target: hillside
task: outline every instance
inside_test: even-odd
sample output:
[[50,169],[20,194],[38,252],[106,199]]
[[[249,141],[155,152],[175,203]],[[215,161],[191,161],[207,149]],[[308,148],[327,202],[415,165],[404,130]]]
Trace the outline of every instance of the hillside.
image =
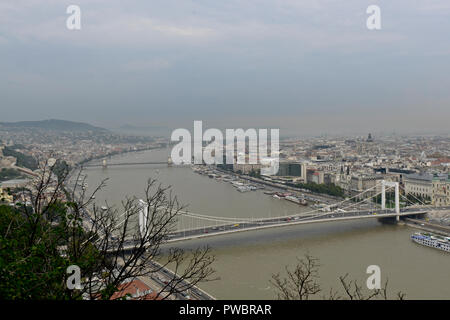
[[10,156],[15,157],[17,162],[16,163],[17,166],[27,168],[31,170],[36,170],[38,167],[38,163],[34,157],[27,155],[17,151],[15,146],[9,147],[5,146],[2,152],[4,156]]
[[0,122],[0,129],[18,129],[23,128],[36,129],[40,129],[56,131],[69,131],[80,132],[85,131],[104,132],[108,131],[106,129],[98,127],[85,123],[62,120],[50,119],[51,120],[33,121],[7,122]]

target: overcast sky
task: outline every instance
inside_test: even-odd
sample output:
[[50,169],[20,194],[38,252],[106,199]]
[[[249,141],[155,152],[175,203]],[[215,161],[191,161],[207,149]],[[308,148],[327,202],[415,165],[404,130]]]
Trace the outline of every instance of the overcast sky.
[[[450,107],[450,0],[205,0],[117,1],[113,0],[1,0],[0,8],[0,121],[36,120],[54,118],[87,122],[106,127],[113,127],[125,124],[175,127],[192,125],[192,120],[204,120],[209,127],[277,127],[283,132],[313,133],[374,132],[449,131]],[[71,3],[81,7],[81,30],[67,30],[66,25],[66,9]],[[367,30],[367,6],[375,4],[381,8],[381,30]]]

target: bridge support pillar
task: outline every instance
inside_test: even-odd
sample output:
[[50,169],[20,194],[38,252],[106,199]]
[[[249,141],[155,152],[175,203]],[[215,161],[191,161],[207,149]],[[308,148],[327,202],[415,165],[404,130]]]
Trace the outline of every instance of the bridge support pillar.
[[147,231],[148,211],[147,203],[141,199],[139,199],[139,204],[140,208],[139,213],[139,224],[141,236],[143,236],[144,237]]
[[397,215],[395,220],[399,221],[400,208],[399,201],[399,183],[397,182],[391,182],[383,180],[381,181],[382,185],[382,191],[381,189],[382,200],[382,210],[386,209],[385,205],[386,201],[386,197],[385,193],[386,189],[386,186],[393,187],[395,187],[395,211]]
[[399,184],[397,181],[395,184],[395,209],[397,214],[396,218],[397,222],[400,220],[399,216],[400,212],[399,197]]

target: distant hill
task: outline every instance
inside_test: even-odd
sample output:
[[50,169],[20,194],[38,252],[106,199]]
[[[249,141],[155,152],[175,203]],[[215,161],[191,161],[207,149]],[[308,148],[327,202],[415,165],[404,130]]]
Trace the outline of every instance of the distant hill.
[[119,127],[114,127],[108,128],[112,131],[116,133],[121,134],[145,136],[165,136],[170,135],[171,131],[168,127],[150,124],[148,125],[137,126],[129,124],[126,124]]
[[109,130],[102,128],[98,127],[85,123],[62,120],[50,119],[51,120],[33,121],[7,122],[0,122],[0,128],[31,128],[44,129],[56,131],[72,131],[77,132],[86,131],[105,132]]

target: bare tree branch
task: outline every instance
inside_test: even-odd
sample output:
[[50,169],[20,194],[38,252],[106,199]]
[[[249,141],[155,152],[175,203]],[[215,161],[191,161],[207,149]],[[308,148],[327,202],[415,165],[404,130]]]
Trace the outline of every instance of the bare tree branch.
[[[126,288],[127,281],[141,277],[156,277],[164,268],[169,267],[173,272],[166,283],[154,296],[158,299],[165,299],[189,290],[201,282],[214,280],[212,265],[215,259],[208,247],[186,252],[180,249],[171,249],[163,252],[161,247],[166,244],[169,234],[176,230],[179,212],[184,208],[172,194],[170,187],[164,187],[152,178],[148,180],[143,201],[132,196],[123,200],[120,208],[110,206],[106,203],[105,207],[99,208],[94,201],[96,194],[107,184],[105,179],[89,193],[85,185],[87,178],[80,168],[73,178],[68,171],[59,172],[55,176],[55,164],[50,165],[46,161],[41,169],[40,174],[31,185],[23,190],[24,198],[32,200],[22,209],[27,222],[26,228],[29,230],[28,247],[32,248],[34,244],[48,241],[48,255],[62,257],[67,260],[67,265],[75,264],[80,266],[83,280],[83,288],[79,290],[64,290],[65,296],[72,299],[87,297],[91,299],[110,299],[119,287]],[[148,212],[142,233],[139,222],[142,209]],[[38,281],[36,286],[48,287],[50,284]],[[42,267],[43,272],[48,271],[47,265]],[[54,243],[60,244],[57,251]],[[65,284],[66,277],[60,283]]]

